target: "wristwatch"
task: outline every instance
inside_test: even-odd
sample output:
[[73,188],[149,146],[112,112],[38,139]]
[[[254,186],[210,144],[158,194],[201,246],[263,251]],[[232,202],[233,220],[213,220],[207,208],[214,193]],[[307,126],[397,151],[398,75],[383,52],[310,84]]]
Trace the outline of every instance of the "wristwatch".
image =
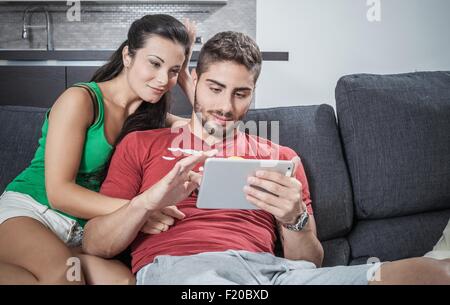
[[297,219],[296,223],[292,224],[283,224],[284,227],[289,230],[298,232],[299,231],[300,231],[305,227],[308,222],[309,218],[309,215],[306,209],[303,213],[301,213]]

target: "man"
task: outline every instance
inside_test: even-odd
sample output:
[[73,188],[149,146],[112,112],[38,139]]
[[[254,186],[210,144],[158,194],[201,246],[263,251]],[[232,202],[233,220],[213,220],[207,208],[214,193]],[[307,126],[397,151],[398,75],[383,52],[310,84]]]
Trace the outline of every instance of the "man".
[[[107,195],[131,200],[128,205],[109,215],[93,219],[86,225],[83,246],[85,253],[109,257],[116,255],[131,244],[133,273],[137,273],[137,284],[347,284],[388,283],[450,283],[449,262],[423,258],[413,259],[383,264],[378,268],[368,265],[320,268],[323,258],[323,249],[316,236],[316,228],[304,169],[294,151],[271,143],[262,143],[260,138],[237,131],[233,124],[244,116],[249,108],[261,66],[261,54],[255,42],[243,33],[224,32],[216,35],[202,47],[197,68],[193,73],[195,88],[194,112],[188,125],[176,131],[165,129],[130,133],[118,146],[101,192]],[[204,210],[195,208],[196,195],[193,191],[198,187],[202,162],[211,154],[197,152],[214,150],[217,155],[229,157],[230,146],[244,152],[240,157],[260,159],[269,158],[295,161],[295,173],[292,178],[268,171],[262,171],[250,178],[244,190],[248,200],[261,209],[257,210]],[[284,258],[273,256],[276,227],[279,231],[283,246]],[[261,187],[272,193],[262,192]]]

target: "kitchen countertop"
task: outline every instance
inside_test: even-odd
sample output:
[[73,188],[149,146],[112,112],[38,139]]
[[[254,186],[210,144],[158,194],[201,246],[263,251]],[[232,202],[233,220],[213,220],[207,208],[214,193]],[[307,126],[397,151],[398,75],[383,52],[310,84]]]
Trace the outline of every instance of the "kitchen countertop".
[[[0,65],[54,65],[77,66],[99,66],[106,62],[115,50],[57,50],[53,51],[39,50],[14,50],[0,49]],[[264,62],[265,61],[289,61],[289,52],[262,52]],[[192,57],[191,61],[196,62],[199,55],[199,51],[194,51]]]

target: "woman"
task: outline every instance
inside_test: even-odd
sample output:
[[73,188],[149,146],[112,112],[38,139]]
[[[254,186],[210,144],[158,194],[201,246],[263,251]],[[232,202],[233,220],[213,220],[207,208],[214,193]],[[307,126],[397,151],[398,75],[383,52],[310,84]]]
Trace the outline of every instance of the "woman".
[[[8,185],[0,200],[0,283],[29,284],[36,283],[57,284],[99,283],[104,284],[133,283],[134,278],[129,270],[118,261],[110,261],[82,254],[80,248],[84,222],[96,216],[108,214],[128,203],[127,200],[106,197],[98,193],[101,182],[101,174],[105,169],[116,144],[130,131],[164,127],[165,123],[171,126],[178,118],[168,114],[168,91],[178,82],[192,102],[193,90],[188,68],[192,38],[195,34],[195,25],[188,22],[186,27],[173,17],[166,15],[148,15],[134,22],[129,29],[128,38],[113,55],[109,62],[98,70],[90,83],[82,83],[68,89],[61,95],[47,114],[38,148],[30,166]],[[154,215],[142,229],[153,235],[167,229],[161,220],[183,216],[176,208],[166,209],[166,215]],[[82,274],[77,276],[77,260],[72,258],[75,254],[81,260]]]

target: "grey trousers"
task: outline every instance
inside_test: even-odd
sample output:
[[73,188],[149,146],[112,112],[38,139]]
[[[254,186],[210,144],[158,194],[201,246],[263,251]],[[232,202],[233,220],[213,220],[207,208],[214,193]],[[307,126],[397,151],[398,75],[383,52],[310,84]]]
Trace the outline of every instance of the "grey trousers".
[[369,279],[373,279],[380,265],[369,264],[364,265],[317,268],[313,263],[305,261],[295,261],[277,257],[268,253],[255,253],[244,251],[229,250],[224,252],[209,252],[186,256],[174,256],[162,255],[155,258],[154,262],[140,269],[137,274],[137,285],[168,285],[172,284],[181,285],[261,285],[289,285],[308,284],[319,285],[323,284],[332,285],[344,285],[349,284],[364,285],[368,284]]

